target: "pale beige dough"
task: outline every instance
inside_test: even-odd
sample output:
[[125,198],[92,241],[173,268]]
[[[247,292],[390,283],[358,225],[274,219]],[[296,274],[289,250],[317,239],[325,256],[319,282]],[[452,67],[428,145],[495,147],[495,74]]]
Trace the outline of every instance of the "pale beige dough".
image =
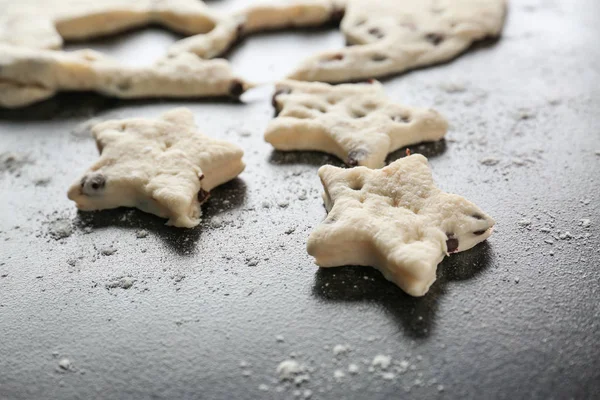
[[327,165],[320,168],[319,175],[325,190],[323,197],[329,215],[310,235],[307,246],[308,253],[314,257],[317,265],[324,267],[351,265],[371,266],[380,270],[385,277],[413,296],[424,296],[436,278],[436,267],[448,253],[466,251],[491,236],[494,220],[471,202],[460,196],[443,192],[435,186],[426,158],[421,155],[412,155],[396,161],[382,169],[374,170],[363,167],[343,169]]
[[323,52],[308,59],[303,63],[290,75],[291,79],[328,82],[342,82],[398,74],[414,68],[445,62],[461,54],[475,41],[500,35],[504,21],[507,0],[347,0],[344,17],[340,28],[351,46],[335,51]]
[[0,91],[0,106],[9,107],[25,106],[52,96],[59,90],[93,90],[105,94],[122,98],[155,97],[183,97],[238,96],[252,85],[233,75],[227,60],[205,60],[191,53],[174,51],[159,60],[152,66],[134,68],[90,50],[67,52],[59,51],[64,39],[77,40],[117,33],[131,28],[157,23],[187,35],[209,32],[219,26],[230,24],[234,17],[220,17],[211,11],[199,0],[0,0],[0,85],[4,90]]
[[191,53],[183,53],[160,59],[151,67],[138,67],[126,66],[111,58],[91,50],[68,52],[49,50],[38,50],[0,44],[0,83],[10,90],[0,90],[0,106],[9,107],[25,106],[53,95],[59,91],[96,91],[107,95],[121,98],[176,97],[204,97],[229,95],[237,96],[252,85],[234,76],[227,61],[221,59],[211,60],[204,60]]
[[331,82],[345,82],[398,74],[414,68],[445,62],[461,54],[476,41],[489,37],[499,37],[503,26],[506,10],[506,0],[350,0],[343,1],[326,0],[295,0],[254,5],[230,16],[228,20],[206,35],[196,35],[178,42],[171,48],[171,52],[191,51],[207,59],[223,53],[241,37],[259,31],[327,24],[338,19],[344,14],[340,27],[350,47],[318,54],[306,60],[288,77],[297,80]]
[[273,103],[279,114],[267,127],[264,139],[279,150],[316,150],[333,154],[352,166],[358,165],[374,168],[383,167],[387,154],[402,147],[426,141],[434,141],[442,139],[447,131],[448,125],[445,119],[433,109],[411,107],[398,104],[388,98],[379,82],[375,81],[357,84],[331,85],[324,83],[303,82],[288,80],[277,83]]
[[199,225],[201,214],[201,206],[213,188],[236,177],[244,170],[243,151],[236,145],[201,134],[195,126],[192,112],[184,107],[167,112],[157,119],[136,118],[103,122],[94,126],[92,132],[100,152],[100,158],[89,168],[87,172],[69,188],[68,197],[75,202],[79,210],[88,211],[126,207],[136,207],[141,210],[168,219],[167,225],[189,228]]
[[343,10],[343,4],[329,0],[303,0],[258,2],[243,10],[231,14],[226,18],[212,31],[203,35],[196,35],[179,41],[170,48],[170,54],[182,52],[192,52],[204,58],[210,58],[218,56],[230,49],[237,40],[252,33],[296,27],[303,27],[320,26],[339,19]]
[[202,1],[196,0],[0,0],[0,43],[34,48],[57,49],[62,48],[63,40],[78,40],[116,33],[133,28],[153,24],[159,24],[186,35],[196,34],[209,32],[223,19],[211,11]]

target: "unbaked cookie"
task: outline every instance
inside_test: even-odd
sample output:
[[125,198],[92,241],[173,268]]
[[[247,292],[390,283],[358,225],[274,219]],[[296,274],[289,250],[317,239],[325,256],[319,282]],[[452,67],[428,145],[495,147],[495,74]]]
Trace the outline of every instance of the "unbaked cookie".
[[72,185],[68,192],[68,197],[75,202],[79,210],[88,211],[126,207],[135,207],[143,211],[168,219],[167,225],[189,228],[199,225],[201,214],[201,204],[205,202],[213,188],[234,178],[242,172],[245,166],[242,160],[243,152],[238,146],[224,141],[212,139],[198,132],[192,112],[184,107],[169,111],[156,120],[137,118],[102,122],[93,127],[92,132],[100,152],[100,157],[79,180]]
[[485,38],[498,36],[502,29],[505,15],[506,1],[502,0],[347,0],[341,28],[350,47],[318,54],[308,59],[290,75],[291,79],[328,82],[343,82],[398,74],[413,68],[445,62],[461,54],[474,42]]
[[130,29],[151,24],[158,24],[180,33],[190,35],[209,32],[223,19],[214,13],[201,0],[0,0],[0,43],[39,49],[61,49],[64,40],[79,40],[117,33]]
[[443,192],[435,186],[426,158],[421,155],[411,155],[378,170],[359,167],[343,169],[327,165],[320,168],[319,173],[325,191],[323,197],[329,215],[310,235],[307,246],[308,253],[314,257],[318,266],[325,267],[352,265],[372,266],[380,270],[385,277],[413,296],[424,296],[436,278],[436,268],[445,255],[467,250],[491,236],[494,220],[475,205],[460,196]]
[[0,44],[0,87],[4,86],[5,90],[0,91],[0,106],[18,108],[52,96],[59,91],[93,91],[120,98],[179,97],[239,96],[251,85],[234,76],[226,59],[204,60],[191,53],[183,53],[161,59],[149,67],[132,67],[123,65],[111,58],[91,50],[68,52],[49,50],[38,50]]
[[446,120],[438,113],[431,109],[409,107],[392,102],[385,93],[381,84],[376,81],[357,84],[330,85],[325,83],[316,83],[287,80],[277,84],[273,104],[279,115],[268,125],[264,139],[279,150],[315,150],[334,154],[351,166],[359,165],[374,168],[383,167],[387,154],[402,147],[426,141],[435,141],[443,138],[448,128]]
[[120,32],[135,27],[156,23],[187,35],[210,32],[220,25],[236,24],[234,16],[218,16],[209,10],[201,1],[194,0],[0,0],[0,99],[0,107],[22,107],[47,98],[62,90],[91,90],[121,98],[156,97],[194,97],[227,96],[238,97],[252,85],[234,76],[227,60],[205,60],[191,53],[172,51],[150,67],[130,67],[97,52],[86,50],[71,52],[59,51],[64,39],[83,39]]

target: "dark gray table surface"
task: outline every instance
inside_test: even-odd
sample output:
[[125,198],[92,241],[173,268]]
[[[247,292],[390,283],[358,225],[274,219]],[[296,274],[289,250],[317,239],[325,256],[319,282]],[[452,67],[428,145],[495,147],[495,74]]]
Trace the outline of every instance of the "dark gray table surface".
[[[497,230],[485,244],[446,259],[438,268],[438,280],[424,298],[411,298],[371,268],[353,267],[318,270],[304,248],[309,233],[325,216],[316,169],[324,163],[341,164],[335,158],[320,153],[276,153],[261,137],[273,114],[268,85],[246,94],[243,103],[198,101],[120,101],[90,94],[65,94],[24,110],[0,110],[0,153],[19,155],[22,162],[0,164],[0,398],[5,399],[201,399],[302,398],[311,395],[313,399],[462,398],[537,399],[598,398],[600,391],[600,2],[593,0],[513,0],[502,40],[478,46],[454,62],[385,80],[385,88],[392,98],[410,105],[435,106],[452,124],[446,142],[410,147],[428,156],[439,187],[469,198],[497,220]],[[132,209],[80,214],[66,197],[67,188],[97,157],[96,148],[85,127],[86,120],[156,115],[181,104],[192,109],[202,132],[240,144],[246,151],[247,170],[238,178],[214,191],[199,228],[186,231],[163,226],[164,220]],[[344,38],[336,31],[323,30],[259,35],[244,41],[229,55],[236,70],[250,79],[267,82],[281,77],[314,50],[341,47]],[[138,63],[155,59],[176,36],[153,28],[69,48],[90,46]],[[276,366],[291,357],[307,367],[310,379],[299,386],[277,381]],[[368,369],[377,354],[392,356],[391,377]],[[123,276],[135,280],[129,289],[106,287]],[[350,352],[335,357],[332,349],[337,344],[349,345]],[[360,366],[358,375],[346,371],[350,362]],[[58,366],[63,358],[72,364],[67,371]],[[334,378],[337,369],[345,371],[345,378]],[[141,229],[149,232],[146,238],[136,237]],[[400,150],[390,160],[403,156]]]

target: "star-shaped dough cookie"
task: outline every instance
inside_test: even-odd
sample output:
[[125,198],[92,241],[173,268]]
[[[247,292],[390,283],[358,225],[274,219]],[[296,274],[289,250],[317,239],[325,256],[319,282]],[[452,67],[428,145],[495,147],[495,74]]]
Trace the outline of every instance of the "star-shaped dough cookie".
[[315,150],[334,154],[351,166],[361,165],[371,168],[383,167],[387,154],[405,146],[427,141],[441,140],[449,127],[446,121],[436,110],[408,107],[392,102],[386,95],[381,84],[376,81],[357,84],[346,84],[334,86],[328,84],[293,81],[289,80],[277,83],[273,103],[279,115],[270,122],[265,134],[265,140],[279,150]]
[[39,49],[61,49],[64,40],[79,40],[122,32],[126,30],[151,24],[158,24],[186,35],[205,33],[210,31],[223,19],[211,11],[201,0],[0,0],[0,43]]
[[325,190],[323,197],[329,215],[310,235],[307,246],[308,253],[316,258],[316,264],[322,267],[332,267],[348,265],[372,266],[380,270],[385,277],[413,296],[423,296],[435,280],[437,266],[447,254],[467,250],[491,236],[494,220],[473,204],[461,196],[445,193],[435,186],[425,157],[415,154],[396,161],[382,169],[374,170],[362,167],[343,169],[327,165],[320,168],[319,174]]
[[502,30],[506,6],[506,0],[347,0],[341,28],[347,41],[351,46],[335,51],[323,52],[308,59],[289,76],[291,79],[327,82],[343,82],[398,74],[413,68],[445,62],[461,54],[474,42],[485,38],[498,36]]
[[[189,35],[211,32],[213,37],[223,30],[238,24],[238,17],[234,15],[218,16],[198,0],[0,0],[0,106],[11,108],[25,106],[53,96],[58,90],[90,90],[121,98],[239,96],[252,85],[234,76],[227,60],[207,60],[185,51],[185,46],[178,52],[176,46],[165,56],[149,67],[131,67],[91,50],[72,52],[60,52],[64,39],[80,40],[119,32],[136,27],[152,24],[159,24],[178,32]],[[206,35],[195,36],[202,39]]]
[[111,96],[122,98],[185,97],[238,96],[251,86],[234,75],[228,62],[222,59],[204,60],[191,53],[182,53],[163,58],[150,67],[133,67],[124,65],[111,58],[91,50],[68,52],[49,50],[38,50],[0,44],[0,86],[4,86],[6,90],[0,91],[0,106],[9,107],[25,106],[52,96],[58,91],[95,91]]
[[125,207],[136,207],[143,211],[168,219],[167,225],[190,228],[200,224],[201,204],[207,200],[211,189],[234,178],[242,172],[245,166],[242,160],[243,152],[238,146],[227,142],[210,138],[198,132],[192,112],[184,107],[169,111],[156,120],[138,118],[106,121],[94,126],[92,132],[101,155],[98,161],[93,164],[83,176],[72,185],[68,192],[68,197],[75,202],[79,210],[88,211]]

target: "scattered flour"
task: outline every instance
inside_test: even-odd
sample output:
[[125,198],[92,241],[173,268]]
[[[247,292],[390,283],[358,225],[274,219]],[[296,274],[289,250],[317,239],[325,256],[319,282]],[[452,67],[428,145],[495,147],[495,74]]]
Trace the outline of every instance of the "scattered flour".
[[347,353],[350,349],[348,345],[344,345],[338,344],[334,346],[333,350],[333,354],[336,356]]
[[268,385],[264,384],[260,384],[258,387],[259,390],[264,391],[269,391],[270,389]]
[[31,164],[32,162],[27,155],[16,153],[9,152],[5,152],[0,154],[0,173],[7,172],[18,175],[22,167],[28,164]]
[[73,228],[70,219],[58,219],[51,222],[49,226],[49,233],[51,237],[57,240],[63,239],[69,237],[73,232]]
[[439,89],[440,89],[449,94],[460,93],[464,93],[467,89],[466,85],[464,83],[454,82],[443,82],[438,85]]
[[112,247],[105,247],[100,250],[100,253],[105,256],[110,256],[116,253],[117,251],[117,249]]
[[586,218],[579,220],[581,226],[585,228],[589,227],[591,224],[591,220]]
[[276,370],[280,380],[282,381],[289,380],[293,380],[305,370],[297,361],[293,360],[285,360],[279,364]]
[[484,165],[485,166],[493,166],[497,165],[500,161],[500,159],[493,157],[486,157],[484,158],[479,160],[480,164]]
[[345,373],[341,370],[338,369],[334,371],[334,377],[336,380],[340,380],[344,378],[345,377]]
[[385,372],[381,375],[384,380],[394,380],[395,378],[395,374],[391,372]]
[[359,366],[353,363],[348,366],[348,370],[350,374],[357,374],[359,371]]
[[136,238],[146,238],[148,235],[149,234],[147,230],[142,230],[144,229],[136,231]]
[[532,225],[531,224],[531,220],[526,218],[523,218],[517,222],[518,224],[519,225],[524,227]]
[[390,365],[391,361],[391,357],[384,355],[379,354],[375,356],[371,364],[372,364],[373,367],[378,367],[382,369],[387,369]]
[[104,286],[108,289],[116,289],[114,288],[128,289],[132,287],[135,281],[136,280],[130,277],[123,277],[119,279],[108,283]]
[[59,361],[58,365],[61,370],[63,370],[67,371],[71,369],[71,363],[69,359],[67,358],[63,358]]

